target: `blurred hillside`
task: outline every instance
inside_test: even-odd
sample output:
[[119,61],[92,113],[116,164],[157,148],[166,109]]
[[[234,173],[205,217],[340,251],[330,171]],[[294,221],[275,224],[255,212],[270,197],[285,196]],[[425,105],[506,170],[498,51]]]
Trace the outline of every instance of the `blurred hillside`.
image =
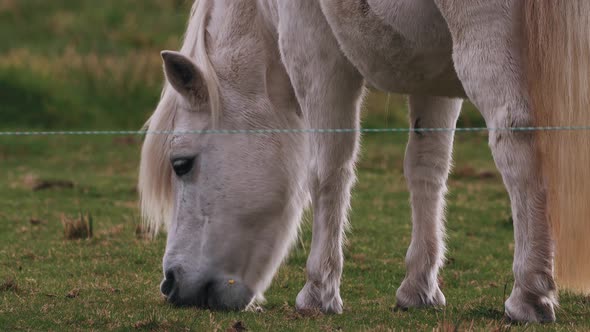
[[[139,129],[157,103],[163,79],[159,54],[161,49],[178,49],[191,5],[190,0],[10,0],[0,0],[0,96],[0,129]],[[406,107],[403,97],[394,95],[372,94],[367,100],[364,124],[368,127],[397,127],[406,125]],[[462,125],[483,125],[480,116],[470,110],[462,118]]]

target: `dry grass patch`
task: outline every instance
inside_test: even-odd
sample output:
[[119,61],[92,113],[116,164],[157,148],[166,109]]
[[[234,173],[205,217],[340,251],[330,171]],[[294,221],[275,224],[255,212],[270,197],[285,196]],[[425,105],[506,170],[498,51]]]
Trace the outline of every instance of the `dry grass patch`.
[[66,295],[67,298],[71,298],[72,299],[78,297],[80,294],[80,289],[78,288],[74,288],[76,289],[73,289],[69,292]]
[[5,12],[10,12],[15,11],[15,10],[17,7],[17,0],[0,0],[0,13]]
[[111,85],[129,88],[129,85],[140,85],[154,88],[160,86],[162,81],[161,60],[157,51],[150,49],[138,50],[122,55],[99,55],[95,53],[82,54],[73,46],[69,46],[58,56],[47,56],[35,54],[28,49],[13,49],[0,56],[0,68],[10,68],[27,69],[42,76],[58,80],[71,80],[72,72],[83,73],[93,82],[107,82]]
[[137,223],[136,230],[135,229],[136,238],[142,240],[151,240],[154,238],[153,233],[149,226],[141,221]]

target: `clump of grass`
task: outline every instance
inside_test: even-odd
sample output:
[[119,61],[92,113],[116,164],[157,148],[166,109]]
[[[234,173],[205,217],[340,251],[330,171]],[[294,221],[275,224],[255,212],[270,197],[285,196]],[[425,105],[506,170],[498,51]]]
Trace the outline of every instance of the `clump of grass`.
[[89,213],[84,214],[80,213],[78,217],[73,219],[66,216],[62,214],[61,219],[62,223],[64,227],[64,237],[66,240],[87,239],[92,238],[93,234],[93,219],[91,214]]
[[29,219],[30,224],[34,226],[38,226],[44,224],[45,224],[45,222],[38,218],[34,217],[33,217]]
[[248,329],[247,329],[242,321],[236,321],[231,327],[226,330],[228,332],[241,332],[248,331]]
[[135,234],[137,239],[144,240],[153,240],[154,238],[153,233],[148,225],[140,220],[136,220],[136,225]]
[[0,292],[17,292],[19,291],[19,287],[16,281],[12,278],[7,278],[4,282],[0,283]]
[[51,189],[72,189],[76,186],[73,182],[65,180],[41,180],[43,181],[39,181],[33,186],[33,191],[39,191]]
[[80,289],[79,288],[75,288],[66,294],[67,299],[68,298],[72,298],[71,299],[78,297],[80,293]]

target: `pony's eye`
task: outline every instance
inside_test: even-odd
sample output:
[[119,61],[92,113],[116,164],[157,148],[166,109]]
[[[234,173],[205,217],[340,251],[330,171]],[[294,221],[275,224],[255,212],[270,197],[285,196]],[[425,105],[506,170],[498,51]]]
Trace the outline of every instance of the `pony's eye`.
[[177,158],[172,160],[172,166],[177,176],[180,177],[187,174],[192,170],[194,165],[195,157],[186,157],[182,158]]

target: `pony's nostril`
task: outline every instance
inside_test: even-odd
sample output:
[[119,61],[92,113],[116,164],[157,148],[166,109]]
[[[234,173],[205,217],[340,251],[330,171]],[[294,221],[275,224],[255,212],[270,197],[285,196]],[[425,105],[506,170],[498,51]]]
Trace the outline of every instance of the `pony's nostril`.
[[169,270],[167,270],[165,274],[165,278],[168,280],[174,281],[176,278],[175,279],[175,274],[173,270],[171,269]]
[[173,270],[168,270],[165,274],[165,278],[162,282],[160,287],[162,294],[166,296],[169,301],[172,301],[175,293],[177,293],[177,291],[178,285],[176,275]]

